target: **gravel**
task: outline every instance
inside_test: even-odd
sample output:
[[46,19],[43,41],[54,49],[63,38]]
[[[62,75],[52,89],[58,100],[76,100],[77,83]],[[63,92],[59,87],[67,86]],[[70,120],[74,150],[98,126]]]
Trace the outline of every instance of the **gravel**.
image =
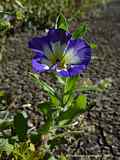
[[[89,126],[89,129],[78,134],[72,135],[67,137],[67,143],[60,146],[58,149],[68,154],[71,160],[83,160],[87,159],[108,160],[120,160],[120,44],[119,46],[120,38],[120,22],[117,18],[111,19],[110,18],[106,19],[102,18],[103,19],[90,19],[89,23],[92,32],[91,33],[96,39],[97,44],[98,48],[94,50],[93,55],[97,57],[97,59],[93,59],[90,65],[88,70],[85,74],[85,77],[96,78],[101,79],[110,77],[112,80],[112,87],[107,91],[103,94],[99,94],[97,98],[97,105],[90,111],[84,114],[83,120],[84,122],[82,127],[80,124],[75,126],[74,130],[80,130],[84,126],[88,128]],[[0,66],[0,85],[7,90],[10,94],[9,109],[13,111],[14,108],[19,109],[23,106],[21,105],[31,104],[30,110],[35,110],[35,106],[41,101],[44,101],[46,98],[46,94],[42,93],[40,89],[35,86],[31,80],[28,72],[32,72],[31,67],[31,59],[33,55],[31,51],[27,47],[27,41],[36,34],[32,33],[27,33],[17,33],[7,39],[6,47],[7,51],[7,63]],[[42,117],[39,114],[36,121],[36,115],[27,109],[29,116],[31,112],[32,119],[37,127]],[[95,127],[93,131],[91,131],[91,127]],[[54,152],[57,153],[57,148]],[[28,123],[32,126],[31,122]],[[48,82],[49,80],[47,76]],[[45,75],[42,76],[46,77]]]

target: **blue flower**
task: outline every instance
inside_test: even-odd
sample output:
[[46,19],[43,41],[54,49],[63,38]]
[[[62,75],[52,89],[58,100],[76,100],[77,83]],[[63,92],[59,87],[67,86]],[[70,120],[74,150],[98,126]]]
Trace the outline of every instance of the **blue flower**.
[[63,31],[65,30],[59,29],[50,29],[47,34],[46,36],[40,37],[35,37],[31,40],[29,42],[29,49],[30,47],[34,53],[35,51],[35,56],[33,57],[32,62],[33,71],[40,73],[42,72],[51,71],[55,71],[57,72],[59,76],[65,77],[69,77],[74,76],[84,71],[88,65],[90,61],[91,57],[91,49],[84,39],[80,38],[81,39],[72,39],[71,34],[68,32]]

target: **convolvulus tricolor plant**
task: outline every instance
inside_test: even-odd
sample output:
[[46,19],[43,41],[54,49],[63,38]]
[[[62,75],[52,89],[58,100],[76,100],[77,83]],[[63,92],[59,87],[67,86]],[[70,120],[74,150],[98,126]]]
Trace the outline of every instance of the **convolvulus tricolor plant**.
[[[79,94],[78,91],[78,87],[77,83],[80,78],[80,74],[84,72],[87,68],[91,60],[91,56],[92,48],[96,44],[90,44],[83,38],[88,29],[85,24],[81,24],[72,34],[68,30],[69,26],[64,16],[63,15],[59,15],[56,22],[55,28],[49,29],[46,35],[41,37],[36,37],[32,38],[29,42],[29,46],[35,54],[32,60],[32,66],[34,73],[30,73],[32,78],[36,84],[40,86],[43,91],[47,92],[49,98],[47,102],[40,103],[39,108],[42,113],[43,113],[44,117],[44,121],[45,121],[43,126],[37,130],[38,136],[41,136],[42,140],[47,144],[49,140],[51,140],[57,137],[57,132],[58,128],[63,128],[68,125],[78,116],[82,113],[88,110],[90,107],[88,104],[86,95],[83,93],[86,91],[100,91],[107,87],[109,83],[109,80],[105,80],[101,81],[96,84],[92,84],[84,83],[79,87]],[[52,87],[47,83],[41,79],[39,75],[43,73],[47,73],[52,74],[56,77],[60,84],[59,87]],[[76,89],[77,91],[78,94],[76,94]]]

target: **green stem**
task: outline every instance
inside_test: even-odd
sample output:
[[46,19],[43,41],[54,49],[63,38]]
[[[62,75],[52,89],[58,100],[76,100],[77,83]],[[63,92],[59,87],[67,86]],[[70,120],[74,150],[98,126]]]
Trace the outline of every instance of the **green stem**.
[[70,99],[72,95],[73,94],[69,94],[69,95],[65,103],[64,102],[64,106],[66,106]]
[[64,108],[65,104],[64,103],[65,89],[67,84],[67,79],[66,77],[64,88],[63,86],[62,93],[62,106],[61,104],[62,108]]
[[70,131],[68,132],[69,131],[62,133],[52,137],[52,140],[57,138],[62,137],[69,134],[78,134],[82,132],[83,131]]
[[61,93],[62,91],[61,96],[61,107],[64,108],[64,88],[62,88]]

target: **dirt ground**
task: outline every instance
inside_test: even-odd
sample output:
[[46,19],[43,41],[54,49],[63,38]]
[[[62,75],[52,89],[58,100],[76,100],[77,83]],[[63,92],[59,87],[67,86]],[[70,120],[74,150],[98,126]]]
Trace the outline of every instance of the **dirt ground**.
[[[96,38],[96,42],[98,47],[93,52],[93,54],[96,58],[92,60],[88,70],[85,74],[85,76],[89,76],[91,78],[96,78],[101,79],[110,77],[112,80],[112,86],[108,91],[103,94],[99,94],[96,100],[97,104],[91,111],[84,114],[83,118],[84,122],[83,126],[88,127],[84,131],[76,135],[72,135],[71,137],[67,137],[67,144],[61,144],[60,148],[66,153],[74,160],[83,160],[87,159],[98,160],[120,160],[120,43],[120,21],[119,17],[113,18],[107,16],[100,18],[93,19],[91,18],[88,22],[91,28],[91,35]],[[23,106],[23,104],[31,104],[32,109],[39,101],[44,100],[45,96],[39,89],[35,87],[28,74],[29,71],[31,71],[31,59],[33,55],[27,47],[27,43],[29,39],[35,35],[41,34],[38,30],[38,33],[33,33],[27,32],[21,33],[17,33],[14,35],[9,37],[6,44],[7,52],[7,64],[0,67],[0,80],[1,86],[5,88],[10,93],[11,97],[10,107],[15,107],[19,108]],[[81,128],[80,124],[75,125],[77,131]],[[30,110],[28,114],[31,114]],[[38,118],[40,120],[39,115]]]

